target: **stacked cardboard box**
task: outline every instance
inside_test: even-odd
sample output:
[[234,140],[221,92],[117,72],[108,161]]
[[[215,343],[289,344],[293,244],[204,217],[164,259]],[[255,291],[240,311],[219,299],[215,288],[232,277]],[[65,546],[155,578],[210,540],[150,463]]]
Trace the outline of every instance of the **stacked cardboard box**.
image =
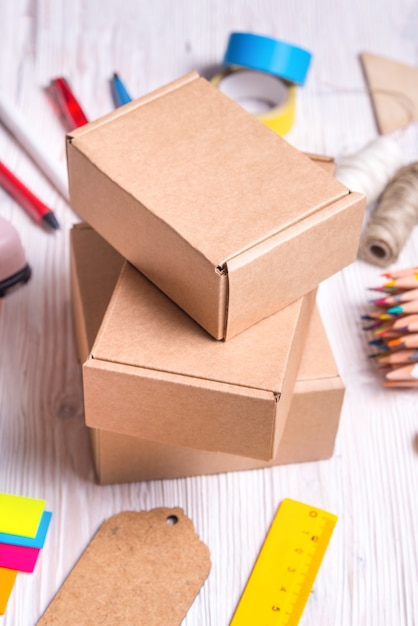
[[317,284],[355,259],[364,210],[364,198],[348,190],[326,170],[327,163],[299,152],[194,73],[69,134],[67,146],[71,201],[74,208],[89,225],[80,225],[72,231],[72,275],[74,316],[83,376],[86,424],[92,429],[93,453],[100,483],[191,475],[323,458],[332,454],[343,391],[314,303]]

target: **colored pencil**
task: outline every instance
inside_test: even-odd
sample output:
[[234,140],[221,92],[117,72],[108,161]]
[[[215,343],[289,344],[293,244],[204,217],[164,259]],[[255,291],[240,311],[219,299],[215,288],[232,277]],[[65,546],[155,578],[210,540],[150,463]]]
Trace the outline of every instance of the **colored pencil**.
[[402,316],[396,319],[391,326],[393,330],[401,332],[418,332],[418,314],[412,314],[410,315]]
[[404,380],[408,380],[412,379],[413,380],[418,381],[418,363],[414,363],[400,367],[398,367],[391,371],[386,374],[386,378],[389,380],[397,380],[395,381]]
[[393,381],[385,380],[384,385],[385,387],[389,387],[410,388],[417,388],[418,386],[418,381],[416,380],[402,381]]
[[413,266],[415,267],[401,269],[399,270],[395,270],[391,272],[386,272],[381,275],[385,277],[394,279],[406,277],[411,275],[414,274],[418,273],[418,266]]
[[388,280],[382,285],[370,288],[370,290],[381,292],[381,296],[371,301],[375,308],[367,312],[361,319],[365,322],[362,329],[372,334],[373,338],[367,343],[378,351],[368,356],[374,361],[376,367],[384,377],[384,387],[418,387],[418,266],[381,274]]
[[388,321],[394,319],[394,316],[388,313],[389,312],[382,313],[381,311],[378,311],[374,312],[369,312],[367,315],[361,316],[361,319],[366,320],[379,320],[383,321],[387,320]]
[[368,287],[367,289],[371,291],[376,291],[386,293],[395,294],[402,290],[397,289],[394,287],[386,287],[382,285],[383,286]]
[[373,355],[377,360],[377,362],[384,364],[405,364],[417,361],[418,363],[418,350],[401,350],[390,353],[384,352]]
[[397,305],[388,309],[387,309],[386,313],[389,315],[412,314],[418,314],[418,300],[412,300],[399,305]]
[[386,340],[389,338],[394,338],[399,336],[405,334],[405,331],[398,330],[395,329],[391,326],[387,328],[383,327],[374,330],[374,335],[377,337],[381,337]]
[[377,299],[371,302],[377,306],[387,307],[397,305],[397,304],[417,299],[418,301],[418,288],[409,290],[383,298]]
[[384,284],[383,287],[387,288],[406,289],[412,289],[417,288],[418,284],[418,272],[409,276],[398,278],[400,279],[394,279]]
[[406,334],[394,339],[388,340],[387,345],[391,348],[401,349],[406,348],[410,349],[411,348],[418,348],[418,334],[409,334],[411,335]]

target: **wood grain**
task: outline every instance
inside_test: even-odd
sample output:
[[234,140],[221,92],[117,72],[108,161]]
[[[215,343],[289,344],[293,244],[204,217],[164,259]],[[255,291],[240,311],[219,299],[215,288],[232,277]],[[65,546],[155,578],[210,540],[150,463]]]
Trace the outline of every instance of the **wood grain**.
[[[6,298],[0,312],[0,491],[46,499],[53,516],[45,547],[33,574],[19,574],[1,626],[34,626],[103,520],[121,511],[180,506],[193,522],[197,533],[211,550],[211,574],[184,620],[184,626],[227,626],[278,505],[284,497],[295,498],[339,515],[338,523],[301,622],[302,626],[414,626],[418,611],[418,546],[416,535],[418,508],[418,432],[416,391],[385,389],[367,357],[366,341],[358,321],[368,301],[367,287],[379,282],[379,269],[360,260],[320,285],[318,303],[347,392],[334,457],[328,461],[212,476],[104,487],[95,485],[83,412],[80,368],[76,360],[69,296],[69,227],[79,220],[8,133],[0,125],[0,158],[54,210],[63,228],[55,234],[44,232],[5,194],[0,192],[0,214],[16,225],[34,272],[30,284]],[[359,61],[359,52],[367,51],[418,66],[418,13],[410,0],[384,0],[380,2],[276,1],[155,0],[151,3],[113,0],[0,0],[0,86],[28,120],[54,158],[64,163],[64,131],[43,91],[51,78],[63,74],[69,81],[91,120],[113,109],[108,79],[118,70],[132,96],[139,96],[191,70],[210,76],[220,64],[230,31],[247,30],[289,41],[313,52],[313,61],[306,85],[298,90],[296,122],[287,139],[301,150],[336,156],[360,149],[378,134]],[[413,124],[397,135],[407,161],[417,159],[417,127]],[[415,228],[401,255],[396,267],[415,266],[418,256],[418,232]]]

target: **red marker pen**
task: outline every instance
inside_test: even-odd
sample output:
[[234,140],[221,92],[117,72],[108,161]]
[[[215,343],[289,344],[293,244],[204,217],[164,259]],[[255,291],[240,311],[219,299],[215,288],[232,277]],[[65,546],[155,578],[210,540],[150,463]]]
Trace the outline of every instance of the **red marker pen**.
[[18,203],[36,222],[47,226],[53,229],[58,229],[60,226],[52,210],[48,207],[29,190],[0,160],[0,184],[7,193],[18,202]]

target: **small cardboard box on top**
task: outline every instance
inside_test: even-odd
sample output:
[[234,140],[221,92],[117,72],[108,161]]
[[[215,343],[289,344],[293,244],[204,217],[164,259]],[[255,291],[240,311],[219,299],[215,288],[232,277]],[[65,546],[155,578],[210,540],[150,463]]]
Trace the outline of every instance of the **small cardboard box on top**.
[[[344,395],[344,387],[339,376],[317,309],[315,308],[308,329],[308,334],[287,419],[277,452],[270,462],[241,456],[163,443],[102,428],[89,428],[96,474],[99,484],[107,484],[165,478],[172,478],[275,466],[281,464],[311,461],[329,458],[333,452]],[[87,361],[125,260],[92,229],[85,224],[77,224],[71,232],[71,270],[73,315],[78,356],[81,363]],[[114,409],[118,413],[117,405]]]
[[355,260],[363,218],[365,199],[360,194],[351,192],[331,175],[198,75],[193,72],[74,131],[67,136],[67,157],[71,203],[74,210],[127,259],[216,339],[229,339],[285,307],[316,288],[320,282]]

